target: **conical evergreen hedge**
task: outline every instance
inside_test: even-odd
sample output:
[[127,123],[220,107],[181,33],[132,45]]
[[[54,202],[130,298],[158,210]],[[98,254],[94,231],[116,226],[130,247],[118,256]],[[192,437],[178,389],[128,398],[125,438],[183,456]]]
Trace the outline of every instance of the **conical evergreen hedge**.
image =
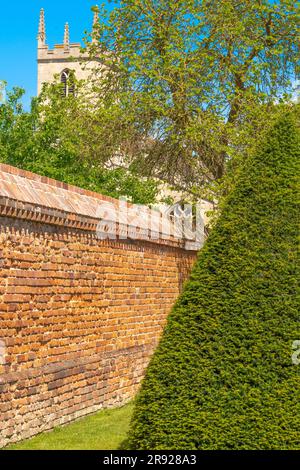
[[296,239],[298,234],[299,214],[297,183],[300,173],[299,134],[294,115],[286,115],[275,127],[254,158],[249,159],[231,194],[216,226],[199,255],[191,277],[170,316],[160,344],[150,363],[137,400],[127,448],[135,449],[300,449],[300,366],[292,363],[292,343],[300,338],[300,316],[296,293]]

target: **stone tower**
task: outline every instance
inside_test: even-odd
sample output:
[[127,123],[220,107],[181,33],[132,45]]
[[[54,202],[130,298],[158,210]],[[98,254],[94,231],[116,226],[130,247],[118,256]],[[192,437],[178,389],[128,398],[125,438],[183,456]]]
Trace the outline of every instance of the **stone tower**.
[[[81,47],[80,43],[70,43],[69,23],[65,23],[64,34],[64,39],[62,44],[56,44],[53,49],[50,50],[46,42],[46,30],[44,9],[41,9],[40,14],[38,33],[38,56],[37,60],[38,64],[38,82],[37,91],[39,95],[41,91],[43,83],[54,81],[54,76],[56,75],[60,77],[60,81],[65,84],[65,94],[67,95],[70,91],[67,85],[67,79],[71,70],[74,71],[77,79],[88,79],[91,69],[96,66],[96,62],[91,61],[89,57],[81,53]],[[96,11],[94,15],[93,25],[96,25],[99,20],[99,16]]]

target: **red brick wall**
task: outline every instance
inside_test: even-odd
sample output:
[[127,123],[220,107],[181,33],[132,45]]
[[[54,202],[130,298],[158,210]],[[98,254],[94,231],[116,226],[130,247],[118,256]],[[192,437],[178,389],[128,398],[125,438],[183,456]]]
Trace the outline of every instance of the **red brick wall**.
[[5,347],[4,361],[0,365],[0,446],[28,437],[96,411],[101,408],[120,405],[130,399],[135,394],[149,359],[159,339],[166,317],[188,274],[195,258],[195,252],[172,246],[140,240],[132,241],[99,241],[93,231],[31,220],[21,212],[8,213],[8,202],[1,199],[1,184],[0,180],[0,273],[0,340]]

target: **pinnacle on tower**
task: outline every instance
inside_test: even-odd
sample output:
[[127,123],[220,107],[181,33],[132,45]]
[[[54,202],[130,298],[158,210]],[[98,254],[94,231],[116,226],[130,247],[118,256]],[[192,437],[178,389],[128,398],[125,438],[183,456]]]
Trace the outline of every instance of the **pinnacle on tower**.
[[68,21],[65,25],[64,34],[64,45],[65,49],[69,49],[70,43],[69,26]]
[[39,27],[38,32],[38,46],[41,47],[45,46],[46,44],[46,38],[45,19],[44,10],[43,7],[40,11]]

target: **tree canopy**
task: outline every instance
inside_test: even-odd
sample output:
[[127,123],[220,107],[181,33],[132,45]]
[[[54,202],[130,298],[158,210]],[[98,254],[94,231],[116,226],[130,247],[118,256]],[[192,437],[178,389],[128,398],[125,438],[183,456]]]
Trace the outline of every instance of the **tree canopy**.
[[[274,104],[286,96],[291,89],[297,66],[296,26],[297,8],[292,0],[271,1],[265,0],[247,0],[242,2],[235,0],[177,0],[121,0],[110,13],[101,8],[101,20],[92,35],[94,40],[87,45],[92,58],[96,56],[101,64],[94,77],[94,91],[97,98],[109,112],[111,118],[105,121],[105,125],[94,129],[99,141],[106,143],[95,152],[96,159],[109,160],[117,149],[144,174],[155,176],[196,193],[203,185],[220,179],[226,171],[228,160],[232,161],[235,155],[246,155],[257,138],[257,134],[268,127],[278,110]],[[95,122],[99,108],[103,119],[103,110],[100,103],[87,127]]]
[[[108,168],[93,159],[93,147],[89,145],[90,140],[87,134],[81,132],[84,121],[89,112],[86,106],[86,97],[75,96],[63,97],[61,91],[61,85],[55,83],[46,85],[41,95],[37,98],[33,99],[30,111],[24,111],[22,104],[22,97],[25,91],[18,87],[7,93],[6,100],[0,106],[0,161],[24,169],[88,189],[115,197],[123,196],[136,203],[149,204],[156,202],[159,189],[158,183],[152,179],[142,179],[128,168]],[[80,154],[84,147],[85,158]],[[79,90],[82,85],[75,83]]]

